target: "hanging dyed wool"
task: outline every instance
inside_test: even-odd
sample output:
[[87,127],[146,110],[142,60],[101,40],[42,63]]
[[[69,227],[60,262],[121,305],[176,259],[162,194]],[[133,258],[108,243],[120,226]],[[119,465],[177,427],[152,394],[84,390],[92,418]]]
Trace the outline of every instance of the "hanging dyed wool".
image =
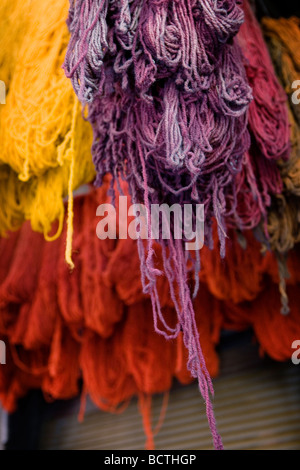
[[[1,239],[0,250],[0,257],[1,261],[0,266],[0,287],[4,282],[10,269],[18,241],[19,236],[19,232],[15,232],[5,239]],[[14,320],[18,317],[18,306],[5,303],[4,302],[3,309],[0,305],[0,326],[1,334],[5,335],[9,335],[13,329],[15,324]]]
[[245,21],[240,30],[238,37],[239,42],[246,60],[246,69],[248,78],[254,93],[254,103],[250,104],[249,117],[249,123],[251,131],[254,135],[256,143],[265,158],[278,160],[280,158],[286,159],[288,157],[289,143],[289,131],[287,113],[287,100],[284,91],[280,85],[275,74],[273,65],[258,22],[255,17],[249,4],[246,0],[243,4],[245,16]]
[[[0,397],[4,406],[11,411],[15,408],[18,399],[32,388],[40,388],[48,400],[70,398],[79,395],[78,379],[82,377],[84,395],[88,393],[98,407],[107,411],[122,411],[133,395],[139,396],[148,446],[152,446],[153,431],[149,428],[150,396],[155,393],[169,391],[174,377],[184,384],[191,383],[192,377],[186,366],[188,355],[182,332],[174,339],[166,342],[162,336],[153,334],[151,302],[143,292],[140,278],[137,248],[133,240],[98,240],[95,236],[96,223],[95,208],[108,200],[107,191],[110,186],[110,178],[105,178],[103,187],[74,199],[74,258],[76,266],[73,272],[62,266],[62,254],[65,243],[64,236],[52,243],[46,243],[41,235],[31,231],[28,222],[8,239],[0,239],[0,282],[1,286],[0,336],[7,344],[7,366],[0,368]],[[286,324],[280,315],[280,300],[277,290],[278,275],[272,254],[261,255],[260,246],[251,235],[246,234],[247,250],[241,237],[233,236],[229,252],[235,264],[223,259],[224,269],[218,265],[220,261],[218,250],[210,251],[205,248],[202,255],[201,289],[194,303],[196,325],[207,367],[211,376],[217,375],[219,366],[215,346],[219,342],[222,326],[240,330],[253,326],[262,350],[278,360],[286,359],[290,338],[299,332],[299,309],[295,292],[299,287],[299,250],[293,251],[288,264],[291,275],[287,291],[296,299],[291,302],[291,316]],[[164,277],[157,286],[164,311],[164,317],[171,328],[176,324],[177,316],[168,296],[168,281]],[[108,300],[105,309],[98,305],[100,291],[92,288],[102,281],[111,299],[120,293],[121,299]],[[94,255],[102,269],[95,270],[91,261],[90,242],[95,250]],[[214,285],[216,275],[223,288],[221,301],[210,293],[220,296]],[[267,328],[271,340],[267,340],[262,332]],[[24,286],[20,280],[20,276],[27,280]],[[214,226],[214,236],[217,240],[217,230]],[[28,246],[35,247],[31,255]],[[248,284],[246,274],[253,284]],[[269,296],[270,288],[274,295]]]
[[[43,232],[46,238],[53,238],[61,233],[64,210],[63,197],[71,194],[72,189],[94,178],[94,172],[90,154],[92,139],[90,127],[81,116],[80,107],[70,85],[61,68],[68,40],[68,32],[65,23],[68,5],[67,0],[44,1],[32,0],[2,0],[0,8],[1,35],[0,40],[0,54],[1,80],[5,80],[7,91],[6,104],[0,107],[0,139],[1,143],[0,172],[1,187],[0,196],[0,233],[19,227],[24,219],[30,219],[34,230]],[[56,234],[50,235],[53,221],[60,221]]]
[[[105,251],[106,241],[100,241],[95,236],[95,207],[106,200],[110,183],[107,178],[105,184],[99,191],[76,198],[74,207],[76,223],[74,227],[74,257],[77,266],[72,273],[61,267],[63,237],[52,243],[45,243],[40,235],[32,232],[28,223],[9,238],[1,240],[0,246],[3,262],[1,266],[2,302],[0,333],[12,350],[12,355],[8,360],[15,365],[10,378],[0,376],[0,393],[3,403],[11,410],[15,408],[17,400],[32,387],[40,387],[48,399],[69,398],[78,394],[78,382],[80,367],[83,373],[85,390],[89,392],[97,404],[105,409],[110,409],[131,396],[169,390],[173,375],[184,383],[189,383],[192,379],[186,368],[182,348],[182,335],[176,342],[166,342],[160,335],[154,335],[149,319],[151,314],[151,304],[142,292],[140,276],[136,276],[136,286],[128,299],[132,306],[130,311],[120,323],[120,308],[115,300],[102,309],[97,306],[98,292],[90,289],[87,293],[91,298],[78,320],[74,319],[74,309],[79,312],[78,301],[68,286],[71,281],[74,292],[84,293],[81,287],[84,271],[77,255],[84,261],[90,257],[90,241],[98,240],[94,247],[101,255]],[[212,324],[214,315],[202,315],[197,317],[197,324],[203,334],[203,346],[210,373],[215,376],[219,367],[211,338]],[[101,261],[101,265],[105,272],[106,289],[114,289],[112,282],[115,265]],[[135,259],[137,275],[139,270],[137,249],[132,240],[121,240],[113,243],[128,243],[131,250],[131,259]],[[110,373],[112,357],[119,361],[121,356],[126,359],[115,378]],[[101,271],[92,270],[85,282],[95,286],[101,279]],[[169,308],[167,318],[176,323],[176,313]],[[110,247],[110,258],[119,253],[117,245]],[[123,273],[128,271],[128,261],[119,260],[123,265]],[[162,357],[169,358],[163,367],[157,367]],[[90,329],[97,330],[97,324],[102,325],[101,336]],[[97,354],[90,349],[94,337]],[[26,285],[21,284],[19,276],[26,277]],[[32,246],[36,249],[29,252],[28,246]],[[136,294],[136,299],[143,298],[143,304],[138,300],[134,300]],[[69,302],[62,302],[62,298],[68,298]],[[83,359],[79,362],[79,350]],[[126,379],[126,374],[135,379]],[[30,271],[24,257],[31,266]]]
[[[99,191],[91,191],[91,193],[85,196],[82,213],[83,225],[81,245],[82,256],[81,279],[81,296],[83,304],[83,309],[85,313],[85,325],[89,328],[105,338],[112,335],[116,324],[121,320],[124,314],[124,306],[113,287],[111,282],[109,282],[105,275],[111,257],[115,255],[119,241],[107,239],[101,241],[96,237],[95,226],[92,222],[95,218],[95,209],[102,203],[108,202],[108,198],[107,193],[111,182],[107,178],[103,185]],[[126,269],[120,258],[119,260],[120,264],[126,272],[126,277],[133,268],[131,262]],[[135,248],[131,247],[131,252],[132,258]],[[109,305],[109,314],[107,314],[107,306]]]
[[248,1],[243,1],[243,8],[245,15],[245,22],[241,27],[237,37],[245,59],[245,67],[248,79],[253,91],[253,100],[249,108],[249,122],[248,126],[251,137],[251,145],[249,151],[244,156],[244,164],[241,172],[237,174],[236,179],[238,204],[236,211],[231,217],[229,223],[242,229],[251,229],[263,222],[266,233],[267,209],[271,203],[271,195],[282,193],[282,182],[276,162],[280,159],[286,160],[289,156],[289,127],[286,96],[276,77],[274,69],[259,24],[254,15]]
[[47,351],[42,350],[36,351],[26,351],[21,347],[16,348],[16,346],[11,344],[9,338],[1,335],[1,339],[9,346],[6,350],[6,363],[5,367],[0,367],[0,397],[2,405],[8,412],[14,412],[17,406],[17,401],[25,395],[29,390],[41,388],[43,375],[47,369],[46,363],[47,359]]
[[43,391],[50,401],[57,399],[69,399],[78,395],[80,391],[79,382],[81,375],[79,364],[80,344],[73,338],[71,333],[67,326],[63,323],[62,317],[58,315],[51,344],[45,376],[43,378],[42,389]]
[[26,349],[37,349],[50,345],[52,339],[59,309],[58,308],[56,281],[58,273],[58,263],[60,246],[64,245],[62,237],[61,237],[51,243],[45,243],[42,253],[41,265],[36,286],[36,288],[30,308],[30,317],[24,326],[24,331],[21,331],[22,335],[19,342],[23,344]]
[[284,186],[283,194],[274,199],[268,217],[268,229],[270,236],[270,244],[272,249],[284,254],[293,248],[294,244],[300,241],[300,232],[299,228],[300,214],[299,207],[300,185],[300,118],[299,105],[293,101],[293,95],[295,91],[294,85],[299,78],[300,68],[300,62],[299,53],[297,48],[300,40],[300,20],[297,18],[286,19],[282,18],[277,20],[273,19],[265,18],[262,21],[263,28],[278,75],[289,97],[289,104],[290,108],[289,117],[291,128],[291,156],[288,162],[282,161],[278,162]]
[[[101,185],[105,174],[112,173],[113,181],[122,178],[128,181],[130,194],[134,203],[144,203],[148,217],[148,235],[151,234],[150,205],[163,203],[172,204],[203,203],[205,207],[205,235],[211,240],[211,217],[217,218],[219,235],[221,242],[221,256],[225,254],[225,233],[224,216],[235,209],[235,176],[241,169],[242,159],[249,146],[249,137],[247,129],[247,110],[252,96],[247,82],[239,48],[234,38],[243,20],[243,12],[234,0],[219,8],[211,1],[196,3],[192,1],[164,2],[141,1],[121,3],[96,0],[88,4],[82,1],[71,1],[68,24],[71,34],[64,67],[80,100],[85,104],[89,102],[89,119],[94,129],[93,158],[97,173],[97,184]],[[146,250],[142,242],[138,240],[144,292],[151,295],[155,329],[167,338],[176,337],[182,328],[184,342],[189,351],[188,367],[194,377],[198,378],[200,390],[206,402],[208,418],[216,448],[222,448],[221,440],[217,432],[209,395],[213,388],[204,361],[199,341],[187,278],[186,258],[182,242],[175,240],[173,232],[170,241],[160,240],[163,250],[164,269],[170,284],[171,294],[178,316],[178,324],[171,329],[164,319],[157,290],[156,278],[162,272],[155,266],[153,240],[149,240]],[[227,208],[226,194],[233,194],[233,200]],[[199,271],[199,261],[195,261],[195,272]]]
[[[1,75],[0,79],[5,83],[7,93],[14,69],[18,61],[19,51],[23,38],[26,33],[30,19],[30,0],[2,0],[0,7],[0,29],[2,32],[0,39],[1,46],[0,49],[0,65]],[[6,34],[8,30],[10,34]]]
[[[77,338],[84,324],[84,315],[82,298],[81,279],[81,270],[83,265],[82,252],[82,229],[84,228],[83,213],[84,198],[81,196],[76,199],[76,210],[74,206],[74,215],[76,212],[76,217],[74,220],[74,237],[72,245],[73,251],[72,255],[75,263],[75,268],[69,273],[70,270],[65,261],[64,253],[65,249],[64,244],[61,244],[59,255],[57,259],[58,282],[57,287],[58,305],[63,317],[64,321],[69,327],[74,337]],[[62,235],[64,240],[66,236],[66,227],[64,227]],[[72,304],[72,309],[68,306]]]
[[276,285],[269,283],[265,290],[259,295],[253,306],[252,315],[253,320],[252,325],[260,346],[261,352],[266,352],[269,356],[278,361],[287,361],[291,359],[291,346],[294,340],[300,338],[300,309],[299,286],[287,286],[287,294],[289,301],[289,315],[284,315],[280,314],[280,296]]
[[[32,349],[33,345],[30,339],[27,342],[27,338],[32,336],[31,332],[33,331],[33,337],[34,347],[42,347],[44,342],[36,338],[36,332],[40,333],[40,327],[36,328],[36,321],[42,321],[39,317],[32,321],[31,308],[40,274],[41,267],[43,259],[43,252],[45,248],[43,237],[40,235],[37,236],[33,245],[32,242],[32,232],[29,224],[25,223],[21,230],[16,248],[11,260],[9,269],[6,273],[6,276],[1,283],[0,288],[0,308],[2,312],[2,321],[9,325],[10,339],[15,344],[22,342],[24,346]],[[45,335],[50,334],[47,330],[49,326],[42,322],[41,323],[46,329]],[[30,269],[30,277],[28,274],[28,267],[27,263],[29,263]],[[18,315],[11,315],[13,311],[18,312]],[[47,316],[46,323],[51,319]],[[22,258],[24,263],[19,263]],[[6,332],[7,325],[3,332]],[[9,314],[5,315],[6,310]],[[41,326],[39,322],[37,326]]]
[[[0,307],[4,307],[10,303],[21,304],[26,302],[30,302],[33,298],[41,265],[44,246],[44,241],[42,236],[38,234],[33,245],[32,240],[32,232],[29,224],[24,224],[21,230],[16,248],[10,263],[10,267],[5,278],[2,282],[0,288]],[[30,266],[30,275],[28,275],[28,266]]]
[[286,92],[290,98],[289,102],[292,108],[293,114],[299,126],[300,124],[300,112],[297,100],[296,101],[292,99],[293,93],[299,100],[299,92],[294,93],[299,86],[295,86],[295,81],[299,79],[300,61],[299,45],[300,27],[300,19],[296,17],[292,17],[288,19],[286,18],[275,19],[271,18],[262,18],[262,26],[267,42],[277,73]]
[[0,234],[3,236],[9,231],[20,228],[25,219],[25,206],[24,201],[30,200],[31,195],[31,191],[35,191],[35,183],[30,185],[20,181],[17,175],[9,166],[0,164],[0,200],[2,201],[0,205]]
[[[270,252],[263,256],[261,252],[261,245],[254,237],[251,231],[245,231],[242,236],[231,229],[228,233],[229,237],[226,248],[227,252],[224,261],[216,256],[215,250],[210,250],[204,246],[200,257],[202,262],[201,268],[200,279],[207,284],[210,291],[216,298],[237,303],[247,300],[253,300],[264,287],[263,276],[266,271],[266,266],[265,257],[274,258]],[[216,246],[218,246],[217,233],[214,229],[214,235]]]
[[[124,320],[120,322],[114,334],[109,338],[103,338],[87,329],[83,338],[80,362],[84,378],[85,390],[102,410],[116,412],[123,409],[133,395],[138,395],[142,401],[143,396],[150,396],[156,393],[169,391],[174,377],[184,384],[191,383],[192,378],[186,367],[187,352],[183,345],[182,334],[175,340],[166,342],[161,335],[154,335],[149,322],[152,317],[151,303],[147,300],[131,305]],[[211,308],[214,304],[214,298],[204,288],[204,295],[195,306],[197,313],[197,324],[200,334],[204,339],[203,351],[207,360],[208,370],[212,376],[217,375],[219,366],[215,345],[219,339],[221,322],[213,323],[216,318]],[[176,314],[174,310],[169,308],[166,317],[172,322],[176,322]],[[98,357],[101,357],[101,375],[99,371]],[[147,436],[151,434],[145,429]]]

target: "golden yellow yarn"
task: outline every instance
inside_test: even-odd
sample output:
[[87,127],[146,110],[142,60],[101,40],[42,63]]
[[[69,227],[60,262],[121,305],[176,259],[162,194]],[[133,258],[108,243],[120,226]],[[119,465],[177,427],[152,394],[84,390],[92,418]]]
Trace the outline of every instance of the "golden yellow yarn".
[[[63,198],[69,195],[67,255],[68,262],[72,267],[71,252],[72,224],[72,191],[79,186],[92,180],[95,174],[91,156],[92,134],[90,126],[82,117],[80,107],[69,80],[65,77],[62,66],[69,38],[66,22],[69,0],[0,0],[0,77],[7,85],[6,105],[0,105],[0,140],[1,144],[0,161],[0,234],[18,227],[26,219],[31,220],[33,230],[42,231],[48,240],[55,238],[61,233],[64,214]],[[59,221],[57,234],[49,236],[55,221]]]
[[18,229],[24,220],[23,202],[26,192],[30,187],[19,181],[16,173],[7,165],[0,165],[0,219],[1,235],[3,236],[8,231]]
[[4,81],[8,85],[11,80],[13,70],[17,61],[19,49],[28,26],[30,11],[30,0],[1,0],[0,5],[0,80]]
[[[1,109],[1,125],[0,136],[2,147],[0,161],[9,164],[19,175],[20,179],[27,181],[31,176],[43,174],[48,168],[63,164],[63,157],[59,162],[59,145],[63,146],[70,127],[74,98],[71,87],[68,85],[61,67],[68,39],[67,30],[65,23],[67,11],[67,1],[63,0],[49,1],[31,0],[30,5],[31,13],[27,28],[18,50],[18,56],[14,68],[7,98],[7,105]],[[5,63],[9,64],[10,52],[9,46]],[[3,31],[3,36],[11,33]]]

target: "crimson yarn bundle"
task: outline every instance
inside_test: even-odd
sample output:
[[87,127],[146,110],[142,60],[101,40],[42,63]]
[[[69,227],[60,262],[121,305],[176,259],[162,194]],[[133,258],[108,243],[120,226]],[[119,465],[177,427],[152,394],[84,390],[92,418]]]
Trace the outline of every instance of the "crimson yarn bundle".
[[270,206],[272,196],[282,193],[283,185],[278,166],[278,160],[286,161],[290,155],[290,134],[288,114],[287,97],[277,78],[262,32],[248,1],[243,1],[243,8],[245,20],[237,36],[238,42],[243,52],[246,74],[253,93],[253,100],[249,106],[248,127],[251,138],[251,144],[249,150],[245,153],[242,170],[236,177],[237,193],[238,204],[235,213],[230,218],[229,225],[242,229],[252,229],[263,223],[263,229],[267,234],[267,213]]

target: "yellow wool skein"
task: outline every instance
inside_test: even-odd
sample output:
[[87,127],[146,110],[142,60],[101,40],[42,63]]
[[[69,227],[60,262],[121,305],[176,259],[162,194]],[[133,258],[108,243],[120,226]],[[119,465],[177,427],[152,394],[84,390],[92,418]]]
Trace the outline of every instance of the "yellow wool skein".
[[[0,231],[3,236],[6,231],[17,229],[26,220],[30,220],[33,230],[43,232],[46,239],[51,240],[57,238],[61,233],[64,216],[64,197],[69,194],[69,204],[72,210],[72,190],[84,183],[92,180],[94,176],[94,169],[91,158],[90,149],[92,139],[89,126],[78,113],[75,117],[75,127],[70,129],[70,138],[73,143],[64,154],[64,164],[56,168],[50,169],[38,177],[33,177],[28,181],[24,182],[20,180],[15,172],[7,165],[0,165]],[[48,235],[52,231],[53,222],[59,220],[57,232],[53,236]],[[72,233],[72,228],[70,224],[68,233]],[[69,224],[73,217],[69,215]],[[69,253],[71,247],[69,242]]]
[[[1,124],[0,135],[2,150],[0,157],[1,162],[9,164],[19,175],[20,179],[27,181],[31,176],[43,174],[46,170],[63,164],[63,156],[59,154],[59,147],[63,144],[70,128],[73,106],[75,98],[61,67],[63,60],[68,40],[68,35],[65,20],[67,13],[67,0],[46,1],[32,0],[30,4],[31,13],[23,39],[18,49],[18,55],[9,85],[9,92],[7,98],[7,105],[1,109]],[[10,50],[8,47],[7,52],[7,63],[9,67]],[[3,36],[10,35],[10,31],[4,32]]]
[[[66,22],[69,4],[68,0],[1,0],[0,11],[0,79],[6,83],[7,89],[6,105],[0,105],[0,140],[1,144],[0,161],[0,234],[17,227],[26,219],[30,220],[33,230],[43,232],[46,239],[50,240],[59,236],[61,232],[64,214],[63,198],[69,195],[67,253],[66,257],[71,267],[72,205],[72,192],[79,186],[92,180],[95,174],[91,156],[92,132],[90,125],[82,118],[82,111],[69,80],[65,77],[62,66],[69,38]],[[52,235],[54,221],[59,221],[57,232]]]
[[7,231],[18,229],[24,220],[24,199],[26,199],[26,191],[31,189],[29,186],[19,180],[17,174],[7,165],[0,165],[0,234],[1,236],[5,235]]
[[31,0],[1,0],[0,5],[0,79],[8,86],[11,80],[12,72],[18,59],[18,55],[20,47],[28,26],[30,14],[30,8]]

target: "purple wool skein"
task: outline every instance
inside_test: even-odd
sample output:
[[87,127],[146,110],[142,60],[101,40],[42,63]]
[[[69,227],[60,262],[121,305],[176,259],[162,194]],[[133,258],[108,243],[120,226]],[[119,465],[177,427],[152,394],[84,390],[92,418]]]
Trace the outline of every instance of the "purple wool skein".
[[[127,181],[133,203],[143,203],[150,215],[150,204],[204,204],[205,220],[205,240],[212,245],[212,219],[217,219],[221,250],[221,256],[225,256],[226,218],[234,213],[237,204],[236,175],[242,170],[243,156],[251,145],[247,128],[248,108],[253,95],[246,79],[241,52],[235,38],[244,18],[243,12],[237,1],[193,0],[71,0],[68,23],[71,37],[64,65],[65,73],[71,80],[76,93],[83,104],[88,104],[89,113],[88,118],[94,130],[93,159],[97,172],[96,185],[101,185],[104,175],[108,173],[112,175],[112,185],[122,179]],[[176,327],[172,328],[166,323],[160,304],[156,281],[161,272],[156,265],[152,239],[148,239],[146,247],[138,240],[143,288],[151,296],[155,330],[169,339],[177,336],[182,330],[184,343],[188,351],[188,369],[198,381],[200,391],[205,401],[208,420],[216,449],[222,449],[223,445],[217,430],[211,400],[213,389],[201,348],[188,280],[187,257],[183,241],[175,239],[173,231],[170,240],[159,239],[162,248],[164,273],[167,277],[178,320]],[[192,260],[195,281],[200,267],[199,254]]]

